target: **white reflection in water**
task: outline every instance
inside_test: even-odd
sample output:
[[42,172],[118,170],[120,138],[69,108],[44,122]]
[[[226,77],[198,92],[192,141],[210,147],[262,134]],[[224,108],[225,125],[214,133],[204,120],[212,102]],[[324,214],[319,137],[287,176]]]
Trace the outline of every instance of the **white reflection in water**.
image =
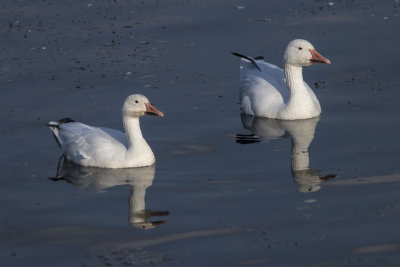
[[320,190],[322,181],[336,177],[333,173],[325,176],[320,176],[319,170],[311,169],[309,168],[310,162],[308,149],[314,137],[316,127],[320,118],[318,117],[302,120],[281,120],[256,117],[244,114],[241,114],[241,120],[244,128],[249,130],[253,133],[250,135],[237,135],[237,142],[243,144],[256,143],[260,142],[267,143],[273,139],[276,139],[285,136],[286,133],[291,137],[291,168],[293,179],[298,186],[297,190],[302,193],[314,192]]
[[142,229],[152,229],[159,225],[167,222],[166,220],[158,221],[149,221],[149,218],[155,216],[165,216],[169,215],[169,211],[156,211],[146,210],[145,197],[147,188],[152,185],[155,175],[155,165],[147,167],[135,168],[111,169],[106,168],[86,167],[75,164],[62,157],[60,160],[57,170],[57,178],[49,178],[54,181],[59,181],[63,180],[69,183],[80,187],[88,191],[95,193],[100,192],[104,192],[109,188],[121,185],[132,185],[129,201],[129,221],[132,226]]

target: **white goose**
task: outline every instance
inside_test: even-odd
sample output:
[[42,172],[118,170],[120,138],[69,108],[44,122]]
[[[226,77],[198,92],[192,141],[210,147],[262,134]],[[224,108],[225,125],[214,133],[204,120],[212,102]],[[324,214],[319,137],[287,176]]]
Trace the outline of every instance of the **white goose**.
[[150,166],[155,163],[155,158],[151,149],[143,137],[140,128],[139,117],[147,114],[151,115],[164,116],[164,114],[149,103],[148,99],[144,96],[139,94],[129,95],[125,101],[122,110],[125,133],[118,130],[102,127],[95,127],[80,123],[67,118],[56,122],[50,121],[48,125],[67,159],[80,165],[93,167],[112,168],[124,168]]
[[240,79],[241,83],[240,96],[241,109],[243,113],[259,117],[264,117],[288,120],[305,119],[318,116],[321,112],[321,108],[319,102],[311,88],[303,80],[302,71],[302,67],[320,63],[326,64],[330,64],[330,60],[324,57],[316,51],[312,44],[305,40],[297,39],[290,42],[287,47],[284,54],[284,70],[272,64],[265,62],[262,57],[253,58],[232,52],[233,54],[242,58],[240,69]]

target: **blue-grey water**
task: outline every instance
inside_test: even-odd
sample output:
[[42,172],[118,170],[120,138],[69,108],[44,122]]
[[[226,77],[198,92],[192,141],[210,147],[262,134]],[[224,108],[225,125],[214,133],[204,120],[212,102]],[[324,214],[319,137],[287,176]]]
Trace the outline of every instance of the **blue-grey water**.
[[[0,74],[1,91],[0,106],[0,266],[267,266],[343,266],[398,266],[400,262],[400,167],[399,118],[400,82],[398,63],[400,3],[393,1],[202,1],[7,1],[0,2],[1,41]],[[238,103],[239,79],[239,60],[229,53],[235,51],[255,56],[263,54],[267,61],[281,66],[283,50],[288,42],[296,38],[308,39],[332,64],[304,68],[304,78],[314,90],[323,108],[322,117],[304,121],[286,122],[241,116]],[[142,130],[157,159],[156,166],[140,169],[112,170],[80,167],[59,161],[61,153],[45,124],[50,120],[68,117],[89,124],[122,129],[121,106],[126,96],[133,93],[144,93],[156,107],[165,113],[165,118],[146,117],[141,120]]]

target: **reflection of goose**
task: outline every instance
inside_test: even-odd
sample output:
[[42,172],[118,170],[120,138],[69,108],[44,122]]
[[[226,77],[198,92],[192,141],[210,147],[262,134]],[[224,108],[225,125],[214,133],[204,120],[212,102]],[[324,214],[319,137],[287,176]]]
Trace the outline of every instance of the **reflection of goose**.
[[110,169],[103,168],[87,167],[81,166],[64,159],[60,164],[62,164],[57,171],[57,178],[50,178],[55,181],[63,180],[92,192],[103,192],[108,188],[116,186],[130,184],[132,188],[129,200],[129,208],[130,206],[129,218],[130,224],[135,227],[143,229],[150,229],[167,222],[168,221],[147,221],[148,218],[154,216],[164,216],[169,215],[169,211],[157,211],[155,212],[145,209],[145,199],[146,189],[151,186],[155,175],[155,166],[153,166],[138,168]]
[[309,169],[309,156],[308,149],[314,137],[315,129],[320,117],[303,120],[280,120],[263,118],[259,118],[244,114],[241,114],[242,123],[245,128],[251,131],[254,135],[250,136],[238,135],[237,141],[240,143],[252,143],[252,139],[256,142],[266,142],[283,136],[287,132],[290,134],[292,142],[291,157],[291,169],[294,180],[298,185],[298,191],[304,193],[318,191],[320,188],[321,181],[337,176],[331,174],[323,177],[320,176],[318,170]]
[[155,162],[154,154],[142,135],[139,122],[139,117],[148,114],[163,116],[162,112],[158,110],[150,104],[148,99],[142,95],[136,94],[130,96],[125,100],[122,111],[125,133],[117,130],[103,127],[94,127],[74,121],[68,118],[62,119],[57,122],[50,121],[48,125],[67,159],[81,165],[85,166],[109,168],[124,168],[150,166]]
[[236,53],[234,55],[241,57],[240,76],[241,85],[240,98],[242,112],[259,117],[264,117],[289,120],[313,118],[320,115],[321,109],[319,102],[311,88],[303,80],[302,67],[320,63],[330,64],[329,60],[318,53],[315,49],[312,44],[305,40],[297,39],[292,41],[288,44],[284,54],[284,70],[272,64],[265,62],[262,57],[253,58]]

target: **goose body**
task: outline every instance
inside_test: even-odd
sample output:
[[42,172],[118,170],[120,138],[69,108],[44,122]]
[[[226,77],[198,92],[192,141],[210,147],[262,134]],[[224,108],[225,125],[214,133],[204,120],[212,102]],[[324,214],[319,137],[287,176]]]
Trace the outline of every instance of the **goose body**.
[[163,116],[163,113],[151,105],[146,97],[142,95],[137,94],[129,96],[125,101],[122,110],[125,133],[118,130],[102,127],[91,126],[66,118],[57,122],[51,121],[47,124],[52,131],[57,142],[61,148],[66,158],[75,163],[83,166],[109,168],[124,168],[150,166],[155,163],[155,157],[150,147],[145,140],[140,129],[139,117],[148,114]]
[[303,79],[302,71],[302,67],[320,63],[330,64],[330,60],[324,57],[316,51],[312,44],[305,40],[297,39],[290,42],[285,50],[284,61],[284,70],[277,66],[266,62],[260,57],[253,58],[236,53],[234,55],[241,57],[240,68],[240,80],[241,84],[240,95],[240,103],[242,112],[249,115],[278,119],[291,120],[312,118],[320,115],[321,111],[321,107],[318,100],[313,91]]

